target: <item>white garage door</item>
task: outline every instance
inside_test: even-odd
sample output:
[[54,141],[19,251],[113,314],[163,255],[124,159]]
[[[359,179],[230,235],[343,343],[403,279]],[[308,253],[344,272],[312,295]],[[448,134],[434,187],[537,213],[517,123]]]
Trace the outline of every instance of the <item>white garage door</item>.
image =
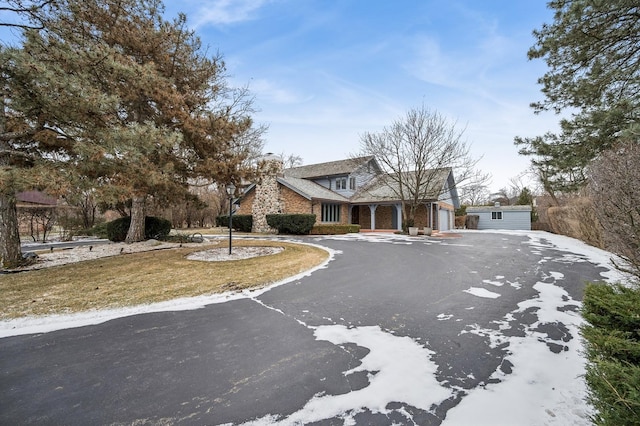
[[449,221],[450,213],[448,210],[442,209],[443,210],[439,210],[439,231],[445,231],[450,229]]

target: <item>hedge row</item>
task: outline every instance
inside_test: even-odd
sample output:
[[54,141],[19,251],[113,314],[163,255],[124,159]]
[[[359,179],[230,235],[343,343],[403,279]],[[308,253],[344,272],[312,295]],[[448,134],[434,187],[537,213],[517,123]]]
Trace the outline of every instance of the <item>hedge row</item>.
[[[253,219],[252,215],[233,215],[232,219],[232,223],[233,229],[237,230],[241,232],[251,232],[253,223]],[[221,215],[216,218],[216,225],[220,227],[224,227],[228,228],[229,224],[229,215]]]
[[276,229],[280,234],[292,234],[296,235],[309,234],[316,221],[316,215],[312,214],[271,214],[266,216],[267,224],[271,227]]
[[[147,216],[145,219],[145,239],[161,239],[167,236],[171,230],[171,222],[165,219],[157,217]],[[131,221],[131,217],[130,216],[119,218],[106,224],[107,238],[114,242],[120,242],[125,241],[127,233],[129,229]]]
[[609,425],[640,425],[640,289],[619,285],[589,284],[586,288],[583,303],[583,316],[588,323],[580,329],[585,341],[587,360],[587,372],[585,377],[589,388],[589,399],[597,411],[594,420],[596,424]]
[[315,235],[332,235],[337,234],[358,233],[360,230],[360,225],[345,225],[333,224],[331,225],[316,225],[311,229],[310,234]]

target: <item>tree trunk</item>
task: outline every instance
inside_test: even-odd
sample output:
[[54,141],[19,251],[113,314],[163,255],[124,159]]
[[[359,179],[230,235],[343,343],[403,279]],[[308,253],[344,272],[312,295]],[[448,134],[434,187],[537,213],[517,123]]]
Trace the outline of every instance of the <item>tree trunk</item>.
[[131,214],[131,222],[125,241],[126,243],[130,243],[144,241],[145,237],[145,206],[146,196],[134,196],[132,201]]
[[8,194],[0,193],[0,261],[5,268],[13,268],[19,266],[22,262],[22,255],[19,232],[15,194]]

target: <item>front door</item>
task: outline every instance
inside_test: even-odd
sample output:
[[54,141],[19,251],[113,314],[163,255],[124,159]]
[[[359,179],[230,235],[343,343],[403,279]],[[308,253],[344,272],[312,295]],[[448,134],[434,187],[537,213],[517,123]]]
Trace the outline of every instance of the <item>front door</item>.
[[359,214],[360,206],[353,206],[352,210],[351,223],[352,224],[354,224],[359,225],[360,223]]

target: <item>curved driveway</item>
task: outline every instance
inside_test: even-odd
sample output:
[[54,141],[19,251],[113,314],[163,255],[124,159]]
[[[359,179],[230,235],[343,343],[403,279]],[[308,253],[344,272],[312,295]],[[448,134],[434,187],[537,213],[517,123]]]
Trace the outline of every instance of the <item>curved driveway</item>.
[[[581,399],[573,383],[558,387],[559,379],[547,376],[549,371],[565,371],[571,382],[579,381],[577,325],[581,322],[577,313],[585,281],[600,280],[605,268],[590,262],[588,257],[558,249],[537,232],[535,237],[475,232],[447,239],[365,235],[304,239],[333,249],[336,254],[328,266],[300,279],[257,294],[193,310],[134,315],[91,326],[0,339],[0,424],[312,424],[323,425],[354,424],[463,424],[477,405],[490,424],[562,424],[587,424],[583,409],[567,413],[565,403]],[[509,398],[521,406],[509,411]],[[474,424],[485,422],[479,411]],[[537,382],[549,388],[540,394]]]

